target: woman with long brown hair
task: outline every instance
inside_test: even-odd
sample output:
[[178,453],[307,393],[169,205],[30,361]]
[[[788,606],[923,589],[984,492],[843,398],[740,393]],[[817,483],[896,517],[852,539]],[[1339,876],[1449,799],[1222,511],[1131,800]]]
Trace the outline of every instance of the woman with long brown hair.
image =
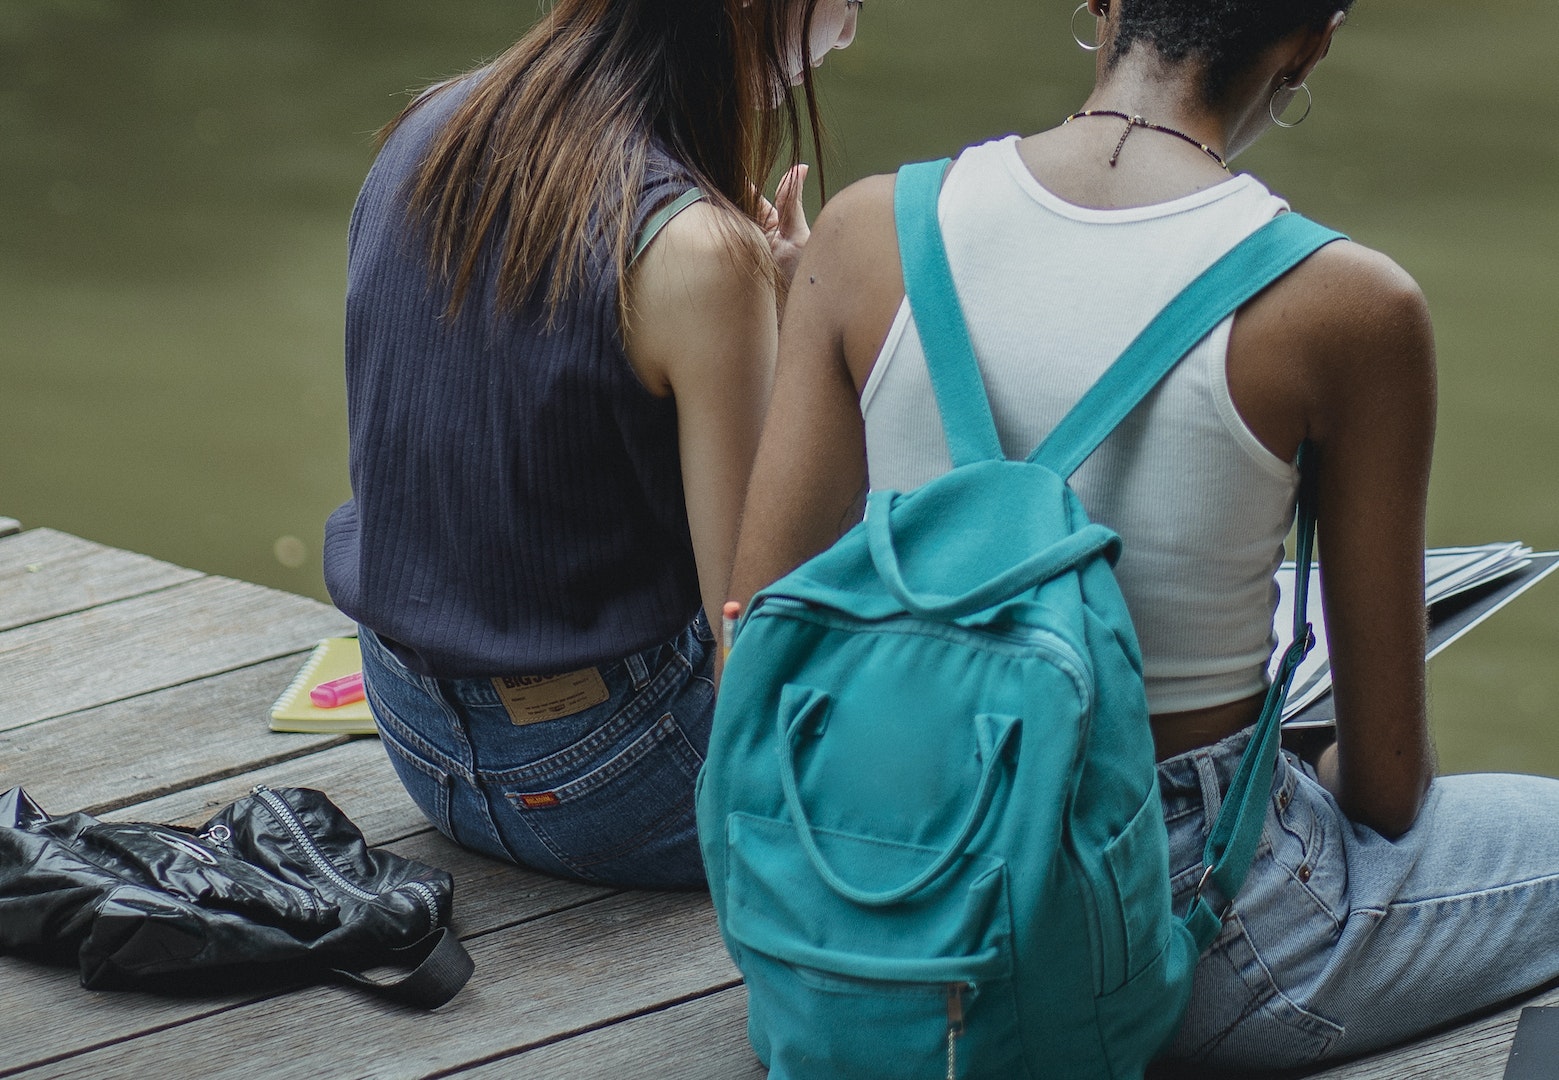
[[[524,38],[488,66],[426,91],[390,124],[350,226],[346,350],[352,497],[327,523],[324,572],[334,602],[359,623],[368,697],[390,759],[412,797],[438,829],[467,847],[551,873],[619,884],[682,886],[701,883],[691,790],[707,741],[713,694],[713,639],[703,612],[722,599],[776,349],[778,308],[808,229],[799,202],[806,167],[794,164],[804,112],[818,131],[811,68],[854,37],[858,0],[560,0]],[[788,141],[793,163],[772,206],[758,190]]]

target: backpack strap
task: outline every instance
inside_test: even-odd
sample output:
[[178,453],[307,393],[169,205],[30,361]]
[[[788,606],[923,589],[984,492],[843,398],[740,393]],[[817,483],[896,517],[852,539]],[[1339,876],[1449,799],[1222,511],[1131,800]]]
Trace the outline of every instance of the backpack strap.
[[[1217,260],[1162,310],[1028,458],[1068,477],[1196,344],[1238,308],[1322,246],[1345,237],[1293,213],[1280,214]],[[1293,639],[1284,654],[1240,764],[1213,825],[1203,855],[1204,872],[1184,921],[1202,949],[1212,942],[1223,922],[1202,894],[1209,880],[1231,902],[1248,874],[1260,836],[1279,748],[1282,712],[1295,671],[1315,642],[1307,614],[1308,588],[1316,523],[1316,472],[1313,447],[1301,446]]]
[[1291,212],[1280,214],[1234,247],[1188,285],[1151,322],[1031,454],[1028,461],[1046,466],[1063,477],[1069,477],[1114,429],[1132,411],[1199,341],[1240,307],[1318,249],[1345,236]]
[[905,290],[922,345],[953,465],[960,466],[984,460],[1002,460],[1004,455],[951,272],[937,214],[938,199],[950,159],[904,165],[897,174],[894,199],[895,218]]
[[1315,448],[1307,441],[1301,445],[1297,462],[1300,474],[1295,562],[1296,567],[1293,635],[1271,684],[1249,742],[1210,831],[1203,853],[1204,870],[1184,920],[1201,950],[1208,947],[1221,929],[1223,915],[1214,911],[1203,893],[1209,880],[1231,904],[1249,872],[1262,829],[1279,749],[1282,713],[1296,669],[1315,644],[1313,629],[1306,612],[1317,518],[1317,468]]

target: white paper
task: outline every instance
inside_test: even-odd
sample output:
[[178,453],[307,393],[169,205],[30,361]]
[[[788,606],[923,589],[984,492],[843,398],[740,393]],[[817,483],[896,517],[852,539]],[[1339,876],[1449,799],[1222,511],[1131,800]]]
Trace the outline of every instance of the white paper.
[[[1530,564],[1531,548],[1518,542],[1503,542],[1477,546],[1428,549],[1425,554],[1426,605],[1489,583]],[[1296,671],[1283,714],[1285,721],[1331,691],[1331,678],[1318,571],[1312,566],[1307,595],[1307,616],[1315,636],[1315,645]],[[1296,569],[1293,562],[1284,562],[1275,576],[1280,595],[1273,622],[1274,634],[1278,643],[1268,667],[1269,678],[1275,678],[1284,651],[1292,641]]]

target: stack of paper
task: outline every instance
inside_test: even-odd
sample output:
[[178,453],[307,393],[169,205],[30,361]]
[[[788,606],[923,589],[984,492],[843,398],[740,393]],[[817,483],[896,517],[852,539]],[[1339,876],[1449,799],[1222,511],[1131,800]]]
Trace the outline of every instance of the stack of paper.
[[[1471,547],[1432,548],[1425,553],[1426,602],[1433,625],[1436,604],[1481,588],[1533,565],[1534,557],[1531,548],[1518,542],[1503,542]],[[1331,677],[1318,574],[1313,569],[1308,588],[1308,617],[1314,628],[1316,645],[1296,672],[1284,712],[1287,721],[1330,692]],[[1274,675],[1284,647],[1292,639],[1295,584],[1295,568],[1293,562],[1285,562],[1275,577],[1281,595],[1274,618],[1274,632],[1279,645],[1269,665],[1269,675]],[[1464,625],[1458,633],[1431,639],[1426,659],[1432,657],[1482,617]],[[1523,590],[1517,590],[1488,606],[1487,615]],[[1554,567],[1550,564],[1543,569],[1543,575]],[[1330,723],[1330,716],[1318,722]]]

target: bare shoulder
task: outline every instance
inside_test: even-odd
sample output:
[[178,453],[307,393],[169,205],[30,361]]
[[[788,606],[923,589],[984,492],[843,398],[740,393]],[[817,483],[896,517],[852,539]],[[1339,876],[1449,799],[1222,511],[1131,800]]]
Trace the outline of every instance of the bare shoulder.
[[687,207],[669,221],[630,269],[628,282],[633,301],[647,301],[652,297],[719,300],[751,289],[751,282],[765,279],[757,257],[767,246],[757,225],[745,217],[701,200]]
[[893,209],[894,176],[873,175],[850,185],[831,198],[817,218],[794,281],[786,317],[786,329],[808,327],[813,342],[826,341],[839,350],[858,389],[863,386],[904,295]]
[[1409,274],[1387,256],[1352,241],[1336,241],[1320,249],[1242,309],[1231,346],[1288,389],[1283,392],[1314,401],[1317,394],[1330,397],[1368,380],[1421,379],[1434,370],[1433,330],[1423,292]]
[[1288,461],[1301,441],[1335,429],[1340,420],[1370,406],[1412,409],[1424,414],[1432,409],[1435,365],[1432,328],[1422,290],[1402,268],[1380,253],[1350,241],[1337,241],[1322,248],[1240,310],[1229,345],[1227,370],[1230,392],[1244,421],[1275,456]]
[[886,225],[891,227],[893,219],[893,202],[895,178],[892,174],[879,174],[866,177],[850,184],[830,198],[819,215],[812,231],[826,230],[841,239],[864,230],[879,229]]
[[776,302],[772,279],[763,262],[767,248],[761,231],[750,219],[700,201],[679,212],[664,228],[632,266],[626,280],[627,299],[624,338],[629,359],[641,380],[655,394],[671,393],[675,385],[727,365],[731,356],[755,350],[771,355],[777,327]]
[[813,226],[805,257],[809,257],[814,267],[827,266],[870,271],[874,265],[886,261],[896,269],[897,259],[893,204],[893,176],[876,174],[855,182],[834,195],[823,207]]
[[1420,287],[1408,273],[1386,255],[1351,241],[1339,241],[1323,247],[1278,285],[1289,317],[1298,317],[1322,352],[1341,360],[1363,351],[1383,360],[1394,355],[1409,363],[1416,359],[1432,363],[1432,330],[1427,303]]

